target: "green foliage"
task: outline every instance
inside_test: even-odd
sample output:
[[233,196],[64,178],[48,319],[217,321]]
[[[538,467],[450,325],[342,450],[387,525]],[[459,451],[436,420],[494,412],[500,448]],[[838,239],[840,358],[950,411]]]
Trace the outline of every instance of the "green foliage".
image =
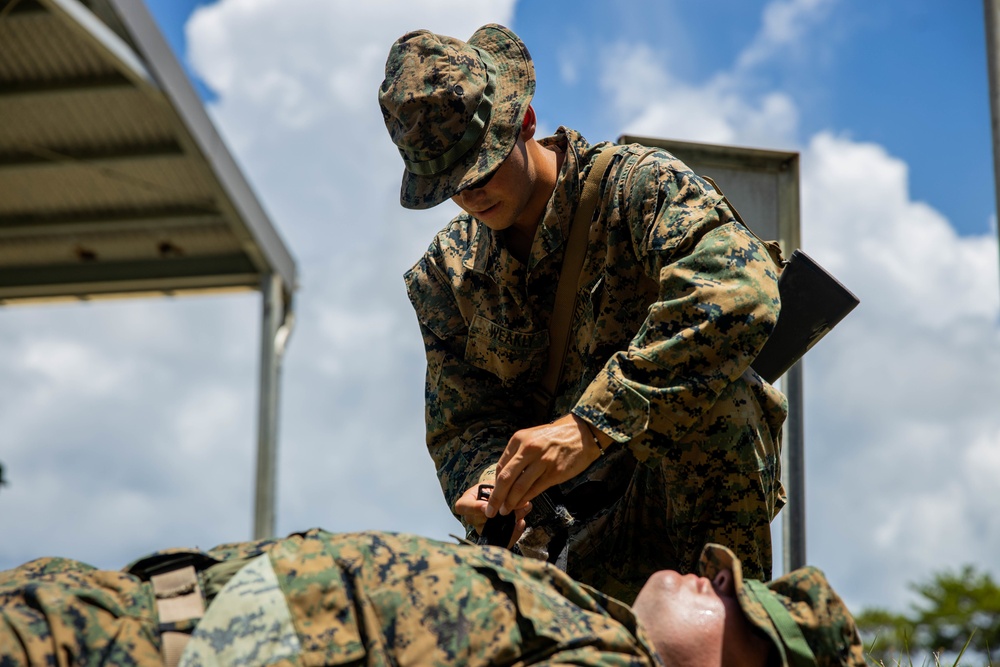
[[896,664],[898,656],[909,655],[914,629],[912,622],[904,616],[879,608],[869,608],[854,616],[869,655],[877,664],[892,665]]
[[933,574],[928,581],[911,584],[910,588],[920,597],[908,614],[898,614],[879,608],[867,609],[855,616],[872,660],[885,665],[913,665],[910,655],[933,656],[935,665],[942,656],[953,656],[956,665],[992,665],[994,655],[1000,655],[1000,588],[989,573],[977,571],[974,566],[966,565],[956,572],[946,571]]

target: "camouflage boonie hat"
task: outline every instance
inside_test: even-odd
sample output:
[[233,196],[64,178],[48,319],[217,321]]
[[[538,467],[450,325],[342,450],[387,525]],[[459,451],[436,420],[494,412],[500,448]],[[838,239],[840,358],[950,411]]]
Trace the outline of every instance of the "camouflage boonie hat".
[[750,579],[743,580],[740,561],[730,549],[717,544],[707,544],[702,551],[699,566],[702,576],[712,579],[721,570],[729,569],[733,573],[736,594],[742,609],[749,620],[769,637],[775,646],[782,667],[865,667],[863,647],[853,618],[841,599],[830,586],[822,572],[814,567],[801,568],[766,584]]
[[402,206],[413,209],[430,208],[448,199],[461,190],[489,176],[507,157],[515,145],[526,109],[535,89],[534,67],[526,47],[512,31],[498,24],[489,24],[478,29],[467,42],[422,30],[406,33],[393,44],[386,63],[385,76],[379,91],[379,101],[386,126],[403,159],[405,167],[400,196]]

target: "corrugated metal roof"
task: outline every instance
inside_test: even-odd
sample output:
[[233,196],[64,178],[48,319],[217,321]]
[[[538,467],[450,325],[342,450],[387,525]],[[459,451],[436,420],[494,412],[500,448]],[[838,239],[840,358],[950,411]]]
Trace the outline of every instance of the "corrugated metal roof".
[[295,264],[209,120],[202,105],[142,3],[136,0],[0,0],[0,301],[61,297],[87,297],[135,292],[241,288],[258,289],[263,274],[278,273],[289,291],[295,287]]

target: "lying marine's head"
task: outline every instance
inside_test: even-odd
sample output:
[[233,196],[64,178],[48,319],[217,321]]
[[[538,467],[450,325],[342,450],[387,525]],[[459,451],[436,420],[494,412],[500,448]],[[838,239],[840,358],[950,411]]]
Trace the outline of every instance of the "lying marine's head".
[[670,667],[861,667],[865,665],[861,643],[854,620],[821,571],[811,567],[801,568],[767,584],[743,578],[740,562],[728,548],[710,543],[703,550],[699,567],[702,576],[679,574],[673,571],[660,571],[650,577],[635,601],[633,610],[660,656]]

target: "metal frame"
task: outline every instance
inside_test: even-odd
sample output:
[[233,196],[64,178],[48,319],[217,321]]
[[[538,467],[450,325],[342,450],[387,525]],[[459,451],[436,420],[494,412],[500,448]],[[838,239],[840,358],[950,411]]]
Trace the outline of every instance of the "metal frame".
[[[208,116],[200,99],[142,1],[130,0],[104,0],[111,6],[135,41],[154,79],[160,83],[163,94],[184,120],[194,148],[211,166],[225,194],[224,201],[232,204],[234,216],[244,221],[252,234],[245,239],[254,250],[250,253],[261,272],[275,272],[280,276],[287,294],[294,289],[296,276],[295,263],[235,162]],[[78,0],[60,0],[65,3]]]
[[78,262],[17,262],[0,267],[0,304],[36,301],[254,289],[262,292],[262,316],[256,492],[253,524],[255,538],[274,535],[278,400],[281,361],[293,323],[292,297],[297,285],[296,264],[216,130],[201,101],[142,0],[39,0],[19,6],[11,3],[0,16],[3,21],[34,20],[44,11],[100,56],[107,73],[91,79],[59,80],[59,76],[0,85],[0,101],[22,98],[47,102],[47,96],[86,95],[91,92],[134,94],[146,110],[163,111],[163,127],[171,130],[172,138],[122,149],[99,146],[58,152],[49,146],[8,145],[0,163],[0,175],[41,177],[70,183],[79,169],[93,170],[122,183],[145,185],[128,174],[134,166],[148,164],[182,164],[184,169],[196,169],[205,194],[137,211],[83,208],[51,215],[28,208],[0,220],[0,241],[20,242],[42,234],[53,239],[95,233],[113,237],[160,229],[224,228],[229,236],[216,252],[147,262],[144,255],[122,255],[107,261],[81,255]]
[[[1000,33],[1000,2],[996,0],[984,0],[984,18],[986,37],[986,49],[990,97],[995,193],[996,213],[1000,217],[1000,53],[998,41]],[[1000,234],[1000,224],[998,224],[998,234]]]
[[[634,143],[666,149],[696,172],[713,178],[745,217],[756,233],[779,241],[784,255],[788,257],[800,244],[799,153],[700,143],[658,138],[622,135],[617,143]],[[782,463],[783,481],[789,501],[782,514],[783,569],[787,572],[806,565],[803,381],[802,361],[793,366],[780,380],[782,388],[788,399],[789,415],[783,430]],[[773,207],[764,205],[771,200],[764,194],[773,195]]]

